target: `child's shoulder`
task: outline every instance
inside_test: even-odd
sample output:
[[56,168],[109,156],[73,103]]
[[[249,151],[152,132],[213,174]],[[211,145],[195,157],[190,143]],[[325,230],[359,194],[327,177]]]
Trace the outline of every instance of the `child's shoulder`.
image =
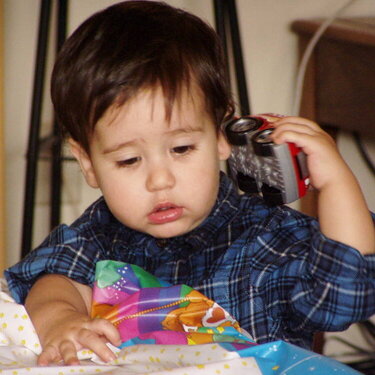
[[86,228],[95,228],[99,226],[104,226],[109,224],[118,223],[117,221],[110,211],[105,201],[103,196],[102,196],[88,206],[85,210],[70,226],[71,228],[83,230]]
[[75,243],[87,242],[91,239],[102,237],[110,237],[114,232],[118,232],[123,225],[112,215],[103,197],[100,197],[88,207],[85,210],[81,215],[70,224],[61,224],[52,231],[38,247],[39,248],[54,246],[68,243],[72,245]]
[[286,205],[269,205],[259,196],[254,196],[243,194],[241,197],[238,204],[240,215],[248,216],[253,223],[262,223],[269,228],[273,228],[283,226],[296,227],[316,225],[313,223],[317,223],[316,219],[297,210]]

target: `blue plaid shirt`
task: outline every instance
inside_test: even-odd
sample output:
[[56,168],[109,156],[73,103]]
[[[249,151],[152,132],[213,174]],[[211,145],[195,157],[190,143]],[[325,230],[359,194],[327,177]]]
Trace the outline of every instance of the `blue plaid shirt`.
[[93,285],[96,261],[109,259],[132,263],[173,284],[186,284],[197,289],[215,301],[233,315],[258,343],[281,339],[310,349],[314,331],[328,331],[345,329],[353,322],[365,319],[375,313],[375,256],[362,256],[356,250],[327,238],[319,231],[319,225],[315,220],[287,207],[269,207],[259,197],[239,196],[227,177],[222,175],[218,199],[209,217],[197,228],[183,236],[167,239],[156,239],[146,234],[129,229],[117,221],[109,211],[103,197],[91,205],[79,219],[70,226],[62,225],[55,229],[40,246],[19,263],[5,271],[10,290],[17,302],[22,303],[35,280],[44,273],[62,274],[83,284]]

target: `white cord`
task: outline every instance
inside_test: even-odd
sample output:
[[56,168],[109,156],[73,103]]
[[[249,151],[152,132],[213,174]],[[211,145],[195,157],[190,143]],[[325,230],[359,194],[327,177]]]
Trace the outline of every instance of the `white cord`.
[[303,83],[308,62],[316,45],[323,34],[326,30],[335,20],[335,19],[349,7],[358,0],[349,0],[342,6],[335,11],[333,15],[325,20],[319,27],[316,31],[313,36],[310,40],[305,50],[298,69],[296,81],[295,94],[292,110],[292,115],[298,116],[299,112],[302,95]]

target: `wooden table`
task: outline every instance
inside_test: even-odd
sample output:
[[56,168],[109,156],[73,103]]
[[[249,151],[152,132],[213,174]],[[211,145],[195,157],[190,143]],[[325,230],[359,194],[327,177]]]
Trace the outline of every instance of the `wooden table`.
[[[314,120],[335,135],[335,130],[340,129],[357,132],[362,136],[375,139],[375,17],[362,17],[358,18],[337,19],[325,32],[315,48],[308,65],[305,77],[300,115]],[[323,20],[319,19],[295,20],[290,28],[299,36],[299,51],[301,56],[308,42]],[[316,216],[316,194],[308,194],[306,198],[302,200],[302,211]]]
[[[324,127],[334,136],[339,129],[358,132],[361,136],[375,139],[375,18],[360,18],[337,19],[325,32],[315,48],[307,68],[304,83],[300,115],[314,120]],[[321,24],[323,20],[315,19],[297,20],[292,23],[292,29],[298,36],[300,57],[302,55],[310,39]],[[317,195],[313,192],[308,194],[302,199],[301,206],[302,211],[311,215],[317,216]],[[314,342],[314,350],[322,354],[324,343],[324,333],[316,335]]]
[[[338,19],[329,27],[317,45],[311,59],[306,75],[302,105],[301,114],[308,115],[324,125],[334,126],[343,129],[356,131],[375,138],[375,18]],[[299,20],[292,23],[292,30],[299,35],[300,54],[304,51],[306,44],[321,23],[319,20]]]

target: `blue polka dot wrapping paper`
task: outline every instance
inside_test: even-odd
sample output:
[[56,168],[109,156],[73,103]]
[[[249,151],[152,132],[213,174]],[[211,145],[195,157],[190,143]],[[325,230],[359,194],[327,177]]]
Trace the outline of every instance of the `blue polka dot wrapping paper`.
[[96,374],[117,375],[149,374],[156,375],[240,375],[281,375],[322,374],[326,375],[357,374],[360,373],[332,359],[281,341],[258,345],[241,329],[237,321],[218,305],[195,290],[185,285],[172,286],[156,278],[138,267],[120,262],[105,261],[98,262],[95,285],[93,291],[93,304],[92,315],[108,318],[120,331],[123,342],[118,349],[108,344],[118,357],[110,363],[104,363],[92,352],[84,349],[79,352],[80,366],[65,366],[61,363],[48,367],[37,367],[36,360],[41,351],[41,346],[31,321],[23,305],[18,304],[9,296],[4,279],[0,279],[0,375],[64,375],[81,374],[92,375]]

